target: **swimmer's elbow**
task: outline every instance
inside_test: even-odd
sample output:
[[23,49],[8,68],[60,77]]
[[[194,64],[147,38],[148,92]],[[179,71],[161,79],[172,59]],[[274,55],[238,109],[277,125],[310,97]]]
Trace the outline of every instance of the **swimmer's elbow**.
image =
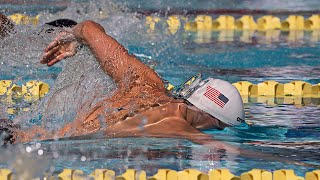
[[105,33],[105,31],[103,27],[98,23],[94,21],[90,20],[86,20],[76,25],[73,29],[73,33],[76,38],[80,41],[85,42],[88,37],[93,36],[91,35],[95,34],[100,31],[101,32]]
[[84,27],[85,28],[89,28],[90,29],[95,28],[100,30],[104,32],[105,32],[104,28],[98,23],[92,20],[86,20],[82,22]]

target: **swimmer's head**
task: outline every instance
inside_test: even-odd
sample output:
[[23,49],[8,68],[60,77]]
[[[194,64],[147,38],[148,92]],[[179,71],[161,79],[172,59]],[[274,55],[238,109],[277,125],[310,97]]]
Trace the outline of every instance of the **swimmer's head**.
[[9,33],[13,31],[14,26],[12,22],[4,15],[0,13],[0,38],[7,36]]
[[188,105],[186,111],[187,111],[186,115],[187,114],[186,120],[195,128],[199,130],[218,129],[223,129],[226,127],[231,126],[223,122],[206,112],[200,109],[193,105]]
[[189,102],[195,106],[199,109],[209,114],[220,121],[229,126],[235,126],[239,125],[244,122],[245,117],[244,112],[243,102],[241,97],[237,89],[233,85],[228,82],[218,79],[209,78],[203,81],[200,79],[196,80],[190,85],[188,89],[185,89],[185,94],[183,94],[184,91],[182,90],[182,96]]

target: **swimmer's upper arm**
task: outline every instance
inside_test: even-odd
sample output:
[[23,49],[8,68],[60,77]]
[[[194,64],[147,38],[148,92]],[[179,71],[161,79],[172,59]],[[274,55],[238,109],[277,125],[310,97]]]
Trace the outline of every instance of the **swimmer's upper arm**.
[[113,125],[108,127],[105,131],[106,138],[107,137],[113,138],[118,137],[142,137],[140,136],[149,137],[173,138],[180,138],[187,139],[193,141],[193,140],[208,139],[209,135],[205,134],[189,125],[184,119],[177,117],[169,117],[159,121],[146,120],[146,122],[139,118],[135,119],[128,119],[117,123]]
[[130,78],[141,78],[153,87],[165,91],[163,83],[161,79],[151,68],[144,64],[140,61],[134,56],[129,54],[127,50],[118,42],[113,38],[107,34],[102,26],[92,21],[85,21],[81,27],[81,41],[88,45],[91,50],[92,51],[106,73],[113,78],[118,85],[122,83],[127,78],[130,82]]

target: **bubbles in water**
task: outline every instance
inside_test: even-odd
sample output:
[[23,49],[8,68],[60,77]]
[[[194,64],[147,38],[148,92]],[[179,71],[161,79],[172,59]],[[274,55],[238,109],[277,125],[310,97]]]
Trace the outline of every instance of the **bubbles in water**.
[[53,152],[53,156],[54,158],[58,158],[59,156],[58,152]]
[[32,149],[30,146],[27,146],[26,148],[26,152],[30,153]]
[[82,156],[81,159],[81,161],[86,161],[86,157],[84,156]]
[[44,151],[41,149],[38,150],[38,154],[39,156],[43,155]]

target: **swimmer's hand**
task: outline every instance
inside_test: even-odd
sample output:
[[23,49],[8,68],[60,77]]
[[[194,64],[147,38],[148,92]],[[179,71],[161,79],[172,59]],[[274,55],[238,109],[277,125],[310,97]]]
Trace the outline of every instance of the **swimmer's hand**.
[[68,32],[65,31],[58,34],[56,38],[52,41],[44,51],[44,54],[41,59],[40,63],[49,65],[50,67],[63,59],[74,56],[77,52],[78,43],[76,39],[72,33]]

